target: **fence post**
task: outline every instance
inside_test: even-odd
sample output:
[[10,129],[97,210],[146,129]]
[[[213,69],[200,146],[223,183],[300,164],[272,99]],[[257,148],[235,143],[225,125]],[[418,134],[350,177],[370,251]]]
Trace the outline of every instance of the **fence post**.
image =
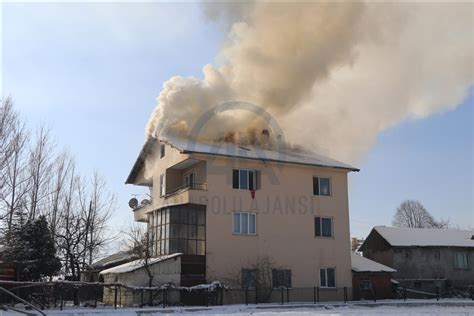
[[62,292],[61,290],[60,299],[60,309],[62,312],[63,308],[63,301],[64,303],[63,296]]
[[471,289],[470,294],[471,292],[471,299],[474,300],[474,286],[472,286]]
[[347,287],[344,287],[344,301],[346,304],[348,300],[347,295]]
[[258,289],[256,284],[255,286],[255,303],[257,306],[258,302]]
[[166,306],[167,298],[167,289],[165,288],[163,292],[163,308],[167,307]]
[[313,301],[315,305],[316,303],[316,287],[313,287]]
[[210,293],[208,290],[205,290],[206,294],[206,307],[209,307]]
[[440,290],[438,285],[436,288],[436,300],[439,301],[440,295]]
[[371,286],[373,287],[373,291],[374,301],[375,303],[377,301],[377,297],[376,286],[375,285]]
[[319,291],[319,287],[317,287],[317,302],[318,304],[320,300]]
[[284,296],[283,287],[280,287],[281,291],[281,305],[285,304],[284,303]]
[[285,288],[287,289],[287,303],[291,302],[290,301],[290,294],[289,287]]
[[118,295],[117,290],[117,285],[115,285],[114,288],[114,309],[117,309],[117,293]]
[[144,291],[145,290],[141,289],[141,299],[140,308],[143,308],[144,302],[143,303],[144,297]]
[[407,291],[406,287],[403,287],[404,299],[405,302],[407,299]]
[[246,287],[245,290],[245,300],[247,306],[248,304],[248,287]]

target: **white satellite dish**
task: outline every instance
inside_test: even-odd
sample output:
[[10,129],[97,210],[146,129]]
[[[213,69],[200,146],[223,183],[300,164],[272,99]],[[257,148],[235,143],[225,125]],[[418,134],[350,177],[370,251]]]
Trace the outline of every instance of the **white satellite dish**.
[[135,209],[138,205],[138,200],[135,198],[133,198],[129,200],[129,204],[128,202],[130,208]]
[[142,207],[143,206],[148,205],[150,204],[150,200],[146,199],[143,199],[141,202]]

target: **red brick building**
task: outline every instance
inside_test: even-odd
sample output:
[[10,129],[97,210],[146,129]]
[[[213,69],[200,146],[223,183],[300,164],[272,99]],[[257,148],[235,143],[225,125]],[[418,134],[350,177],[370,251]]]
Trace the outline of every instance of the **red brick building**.
[[352,264],[353,286],[353,295],[354,299],[358,300],[387,299],[392,298],[392,280],[393,274],[396,270],[371,260],[356,254],[352,252],[351,260]]

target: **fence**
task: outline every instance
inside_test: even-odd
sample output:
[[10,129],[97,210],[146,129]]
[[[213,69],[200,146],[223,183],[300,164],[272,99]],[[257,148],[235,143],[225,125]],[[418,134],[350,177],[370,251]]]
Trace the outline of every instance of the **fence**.
[[[352,288],[322,288],[318,287],[306,288],[289,288],[283,287],[271,289],[260,289],[250,288],[246,289],[226,288],[217,282],[210,284],[187,287],[181,287],[168,284],[158,287],[133,287],[117,283],[111,284],[61,281],[57,282],[28,282],[0,281],[0,286],[9,291],[0,291],[0,304],[16,304],[20,298],[42,309],[62,309],[69,306],[77,306],[94,307],[106,305],[116,308],[127,306],[143,307],[148,306],[159,306],[163,308],[170,306],[211,305],[276,303],[277,304],[302,303],[346,302],[353,300]],[[405,300],[422,295],[426,298],[439,299],[445,297],[438,288],[435,293],[423,292],[406,288],[399,288],[394,291],[393,299]],[[463,293],[464,297],[474,300],[474,286],[469,286]],[[373,300],[377,300],[377,290],[372,288]]]

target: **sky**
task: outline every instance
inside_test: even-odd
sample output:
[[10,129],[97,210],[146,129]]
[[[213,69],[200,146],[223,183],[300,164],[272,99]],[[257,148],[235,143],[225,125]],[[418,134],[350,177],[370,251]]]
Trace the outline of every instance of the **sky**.
[[[43,122],[48,125],[59,147],[66,147],[75,155],[78,166],[83,174],[91,174],[95,169],[104,177],[118,198],[118,207],[112,221],[112,228],[123,229],[133,220],[133,215],[127,204],[132,195],[142,193],[140,188],[125,185],[124,182],[144,142],[144,129],[163,83],[174,75],[202,77],[202,66],[213,62],[226,31],[224,25],[205,19],[199,4],[193,3],[18,3],[4,2],[2,6],[1,77],[2,97],[11,95],[17,108],[27,120],[31,129]],[[407,120],[381,133],[376,142],[358,166],[362,171],[349,174],[349,199],[351,219],[351,236],[366,237],[373,225],[390,225],[397,206],[405,199],[417,199],[437,218],[449,219],[453,226],[474,227],[474,88],[467,99],[453,110],[433,115],[421,120]]]

